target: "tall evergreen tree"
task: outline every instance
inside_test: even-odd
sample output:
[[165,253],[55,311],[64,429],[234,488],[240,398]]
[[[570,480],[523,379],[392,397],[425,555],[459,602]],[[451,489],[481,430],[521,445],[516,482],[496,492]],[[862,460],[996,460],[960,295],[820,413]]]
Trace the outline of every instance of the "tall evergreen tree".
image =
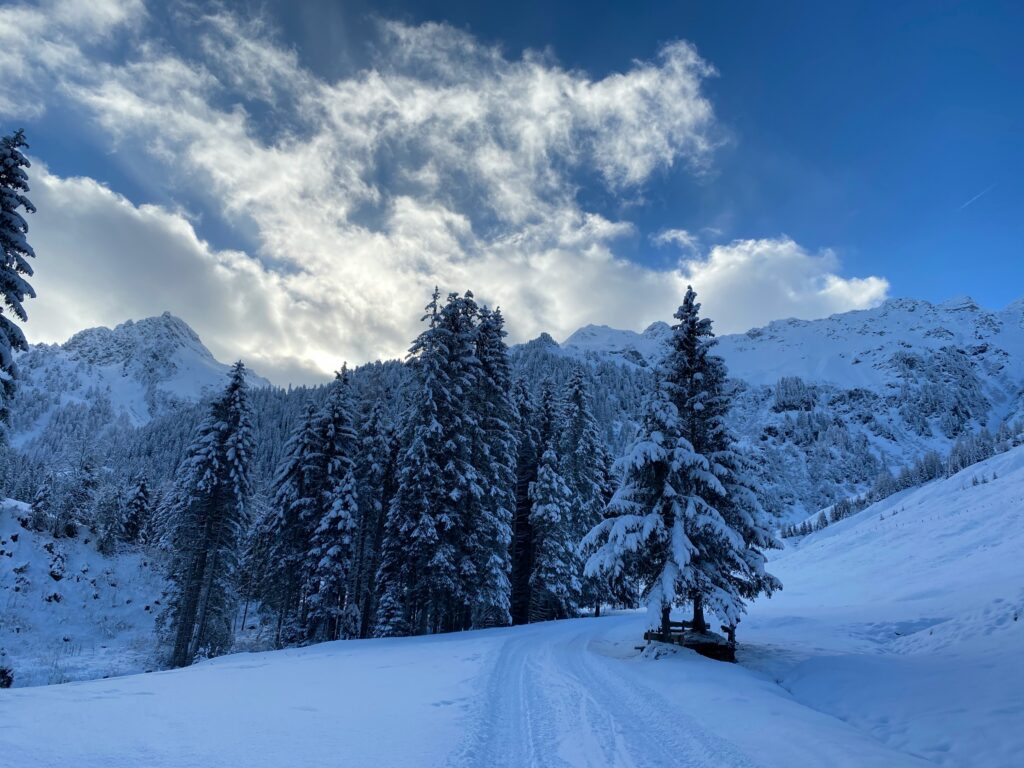
[[549,447],[542,456],[536,480],[531,484],[530,493],[532,502],[531,525],[533,532],[533,560],[530,579],[530,621],[566,618],[577,614],[581,587],[577,537],[572,522],[574,501],[572,492],[559,472],[559,460],[554,450]]
[[[710,320],[699,316],[700,306],[691,288],[675,316],[670,351],[659,369],[654,393],[648,401],[642,433],[623,462],[624,480],[609,506],[612,514],[588,534],[587,543],[597,548],[588,563],[588,574],[603,572],[615,576],[629,566],[646,586],[645,597],[650,608],[660,614],[662,632],[667,633],[671,606],[689,603],[694,607],[694,629],[705,630],[704,608],[709,608],[733,628],[738,623],[747,596],[777,588],[779,583],[763,572],[764,528],[757,519],[759,508],[750,505],[748,482],[738,474],[742,464],[723,419],[729,405],[724,362],[709,353],[714,342]],[[743,532],[743,520],[750,518],[755,524]]]
[[589,393],[583,369],[577,366],[566,385],[558,431],[560,472],[571,492],[572,507],[565,524],[578,551],[574,553],[577,575],[580,580],[580,604],[593,606],[597,612],[603,600],[610,599],[607,578],[596,575],[588,577],[583,576],[582,541],[586,534],[602,520],[605,504],[603,485],[607,450],[592,412]]
[[[692,288],[688,288],[683,304],[676,313],[670,352],[663,366],[666,390],[682,417],[682,435],[696,452],[708,458],[710,474],[718,483],[708,480],[697,482],[695,489],[710,506],[720,514],[726,525],[722,531],[715,531],[713,526],[698,527],[692,539],[697,548],[693,562],[695,578],[689,595],[693,608],[693,624],[698,629],[707,627],[703,611],[706,604],[730,626],[735,626],[744,610],[743,600],[764,591],[769,594],[782,585],[764,571],[764,549],[778,546],[749,482],[750,467],[738,450],[736,436],[727,428],[726,419],[731,403],[726,365],[723,360],[711,353],[716,342],[710,319],[700,317],[700,305]],[[731,535],[733,531],[739,535],[739,542]]]
[[403,424],[397,475],[399,483],[386,518],[379,573],[381,596],[376,633],[381,634],[439,632],[509,621],[509,552],[513,498],[515,444],[508,364],[500,313],[479,308],[471,293],[449,295],[443,306],[436,290],[424,318],[429,323],[410,349],[410,366],[416,378]]
[[516,461],[515,510],[513,528],[511,596],[512,623],[520,624],[529,622],[530,590],[529,586],[533,553],[532,547],[533,539],[530,517],[532,506],[529,491],[531,483],[536,479],[540,445],[536,419],[536,409],[524,378],[517,378],[513,387],[517,452]]
[[500,311],[481,307],[476,332],[476,353],[479,369],[471,402],[476,408],[475,420],[480,429],[480,444],[472,453],[482,492],[477,498],[477,507],[469,512],[470,547],[477,574],[472,621],[475,627],[511,624],[511,551],[513,518],[516,503],[515,494],[517,450],[515,428],[516,409],[511,397],[512,379],[505,337],[504,320]]
[[169,574],[171,589],[168,605],[161,617],[161,627],[172,645],[169,662],[173,667],[187,666],[202,654],[216,655],[227,650],[232,642],[231,629],[237,594],[236,588],[237,570],[242,535],[247,525],[247,507],[250,495],[250,467],[254,448],[248,392],[243,363],[238,362],[232,368],[226,390],[210,404],[206,418],[200,424],[186,459],[180,468],[170,533],[172,556]]
[[265,522],[266,562],[261,574],[259,594],[264,605],[276,615],[275,639],[278,645],[287,645],[300,641],[305,635],[306,606],[304,590],[307,578],[307,558],[313,533],[320,521],[321,500],[326,484],[321,437],[317,428],[318,413],[315,404],[309,403],[304,415],[287,443],[273,486],[274,498],[272,511]]
[[357,535],[358,550],[356,556],[354,593],[360,609],[360,637],[368,637],[373,628],[373,621],[377,608],[377,573],[380,563],[386,513],[396,489],[395,477],[398,453],[398,442],[392,425],[386,414],[383,399],[377,398],[363,427],[359,453],[359,525]]
[[[316,526],[306,554],[306,588],[310,604],[307,635],[315,639],[337,639],[342,633],[342,619],[348,605],[354,550],[354,542],[359,514],[355,464],[357,437],[353,424],[353,409],[348,371],[344,366],[330,386],[326,400],[317,418],[316,425],[322,459],[324,484],[317,498],[318,504]],[[349,626],[345,634],[352,634]]]
[[22,322],[28,320],[23,304],[26,297],[35,297],[35,293],[25,278],[32,276],[33,270],[29,260],[36,255],[27,240],[28,225],[19,210],[33,214],[36,209],[28,198],[29,186],[25,169],[31,166],[21,150],[28,148],[22,129],[0,139],[0,292],[4,301],[0,307],[0,439],[5,435],[4,427],[9,419],[10,402],[13,396],[16,372],[13,352],[27,350],[27,342],[23,332],[4,311]]

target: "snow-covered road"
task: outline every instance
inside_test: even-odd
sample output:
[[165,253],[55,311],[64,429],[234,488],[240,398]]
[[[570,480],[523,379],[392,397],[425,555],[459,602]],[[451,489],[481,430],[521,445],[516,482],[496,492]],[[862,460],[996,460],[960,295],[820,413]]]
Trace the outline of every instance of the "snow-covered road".
[[755,766],[741,751],[675,708],[660,691],[637,683],[620,659],[625,649],[607,638],[622,622],[620,618],[600,621],[577,621],[543,625],[515,633],[503,644],[486,686],[486,695],[478,702],[465,748],[448,763],[453,766],[621,766],[628,768],[644,766]]
[[487,686],[472,708],[462,746],[446,763],[453,768],[480,766],[619,766],[627,768],[652,766],[734,767],[814,765],[899,766],[923,765],[921,761],[887,750],[840,722],[798,705],[780,688],[740,667],[706,660],[691,653],[662,646],[642,654],[635,647],[643,627],[641,615],[627,615],[559,622],[511,630],[487,676]]

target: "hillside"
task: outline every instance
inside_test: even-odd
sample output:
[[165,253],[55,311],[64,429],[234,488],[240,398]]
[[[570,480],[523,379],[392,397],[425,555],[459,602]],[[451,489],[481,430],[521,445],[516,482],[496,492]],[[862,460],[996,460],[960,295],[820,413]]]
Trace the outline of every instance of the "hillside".
[[139,672],[152,667],[154,618],[160,609],[160,596],[165,583],[152,559],[136,551],[107,558],[97,552],[88,534],[78,539],[60,539],[24,528],[18,520],[28,514],[27,505],[6,499],[0,508],[0,663],[13,667],[16,686],[31,686]]
[[[1024,301],[992,313],[965,299],[938,304],[899,298],[875,308],[812,321],[783,320],[744,334],[723,336],[718,346],[736,380],[731,424],[755,458],[765,506],[785,522],[798,520],[838,500],[865,490],[886,470],[895,472],[929,450],[945,454],[958,439],[986,428],[993,432],[1024,417]],[[81,332],[62,345],[37,345],[18,359],[23,379],[16,398],[11,439],[22,460],[13,467],[6,494],[29,499],[35,493],[40,466],[76,468],[85,456],[165,480],[187,441],[196,416],[181,409],[222,384],[227,366],[215,360],[186,322],[167,315]],[[562,386],[578,363],[585,363],[595,415],[614,455],[622,452],[632,439],[669,326],[656,322],[641,334],[599,326],[583,327],[560,345],[547,334],[510,350],[515,375],[524,377],[536,397],[548,380]],[[256,418],[267,439],[261,439],[260,482],[271,481],[276,449],[313,392],[302,388],[259,395]],[[403,406],[401,364],[363,366],[352,374],[355,385],[370,393],[385,380],[390,412],[398,414]],[[253,375],[255,386],[267,383]],[[167,445],[178,448],[165,457]]]
[[646,616],[627,614],[422,638],[338,642],[297,650],[227,656],[182,670],[73,685],[1,692],[8,716],[0,731],[0,751],[18,765],[59,766],[73,753],[83,768],[121,764],[278,766],[323,764],[341,755],[350,766],[600,765],[829,766],[968,766],[1010,768],[1024,761],[1024,738],[1019,729],[1024,671],[1016,658],[1024,633],[1024,525],[1024,451],[1021,446],[949,478],[892,497],[797,543],[773,559],[772,569],[786,583],[783,593],[756,603],[740,628],[740,666],[730,666],[657,645],[642,653],[634,649]]

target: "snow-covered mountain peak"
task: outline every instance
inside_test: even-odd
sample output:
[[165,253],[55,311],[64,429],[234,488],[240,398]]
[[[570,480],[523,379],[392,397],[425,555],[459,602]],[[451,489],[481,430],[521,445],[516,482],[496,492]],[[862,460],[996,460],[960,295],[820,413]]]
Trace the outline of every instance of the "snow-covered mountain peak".
[[162,315],[142,319],[137,321],[129,320],[113,328],[99,327],[84,330],[77,333],[61,346],[72,358],[97,365],[106,365],[136,361],[143,357],[170,363],[173,357],[182,352],[189,356],[214,361],[213,357],[194,330],[185,321],[165,311]]
[[982,311],[981,307],[976,303],[972,297],[966,295],[962,295],[947,300],[937,305],[940,309],[955,312],[965,311],[970,312],[977,312]]
[[644,338],[659,340],[667,339],[671,332],[671,327],[668,323],[661,321],[656,321],[648,326],[641,334]]
[[[56,437],[47,433],[50,423],[76,419],[90,421],[102,428],[115,428],[123,420],[134,426],[145,424],[154,417],[181,404],[193,403],[225,386],[229,366],[216,360],[193,329],[182,319],[166,312],[161,315],[122,323],[113,328],[99,327],[80,331],[61,345],[34,345],[18,356],[19,378],[13,431],[15,445],[24,446],[38,438],[46,441]],[[269,382],[249,371],[249,381],[252,386],[268,386]]]

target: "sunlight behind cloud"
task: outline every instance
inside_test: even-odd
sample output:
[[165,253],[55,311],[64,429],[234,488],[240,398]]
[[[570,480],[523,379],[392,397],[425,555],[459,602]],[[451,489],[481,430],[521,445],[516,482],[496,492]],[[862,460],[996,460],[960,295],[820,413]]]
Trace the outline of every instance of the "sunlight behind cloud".
[[[17,50],[22,70],[0,102],[0,112],[38,96],[48,78],[59,85],[53,95],[100,125],[120,153],[167,164],[170,185],[235,225],[254,231],[256,250],[215,252],[179,213],[133,203],[89,179],[61,179],[37,168],[34,236],[40,256],[31,337],[55,341],[81,326],[170,310],[180,313],[224,357],[246,356],[277,380],[326,372],[339,364],[403,354],[431,289],[474,290],[481,300],[504,307],[514,342],[547,331],[562,337],[588,321],[635,327],[670,316],[687,281],[693,281],[725,328],[736,330],[786,314],[813,316],[872,304],[885,295],[885,280],[839,278],[834,255],[809,256],[790,240],[763,240],[716,247],[707,258],[665,272],[622,259],[618,243],[637,234],[634,224],[583,208],[576,193],[581,173],[615,197],[642,187],[655,173],[682,165],[698,172],[709,164],[716,141],[716,123],[702,84],[714,71],[687,42],[669,42],[654,58],[598,80],[562,67],[548,55],[528,52],[518,59],[444,24],[381,23],[373,66],[327,83],[303,67],[261,22],[241,21],[225,11],[189,22],[198,50],[189,57],[167,45],[146,44],[124,62],[102,57],[102,41],[146,22],[142,5],[112,2],[96,7],[92,20],[38,28],[44,44]],[[66,266],[86,253],[93,272],[105,276],[103,292],[76,290]],[[136,237],[109,243],[102,221],[130,218]],[[15,5],[2,12],[35,20],[39,11]],[[161,284],[158,292],[136,290],[146,280]],[[61,56],[44,53],[59,44]]]

